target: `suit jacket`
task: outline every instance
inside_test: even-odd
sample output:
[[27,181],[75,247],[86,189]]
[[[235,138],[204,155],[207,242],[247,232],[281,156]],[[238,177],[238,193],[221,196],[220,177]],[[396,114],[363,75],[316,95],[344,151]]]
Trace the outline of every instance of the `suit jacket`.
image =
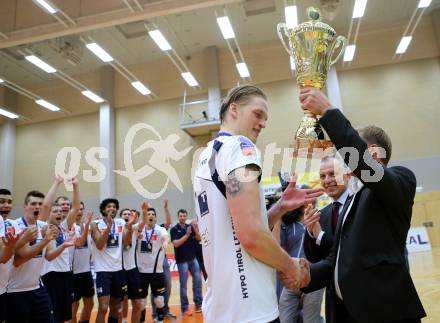
[[[311,264],[311,283],[305,291],[313,291],[328,285],[332,286],[332,293],[334,293],[334,271],[339,248],[338,271],[338,281],[344,304],[350,314],[356,321],[369,323],[421,318],[426,315],[405,263],[404,251],[407,233],[410,225],[416,186],[416,178],[409,169],[402,167],[387,167],[375,161],[369,153],[366,144],[339,110],[333,109],[327,111],[319,121],[338,150],[344,147],[353,147],[359,154],[359,162],[355,165],[349,165],[349,154],[345,154],[345,163],[350,167],[354,174],[364,184],[363,188],[354,195],[351,207],[347,212],[344,224],[344,211],[339,217],[335,235],[335,243],[332,248],[329,257],[315,264]],[[379,176],[375,180],[367,176]],[[335,323],[334,317],[328,320]],[[331,305],[335,309],[335,303]]]
[[334,236],[332,230],[332,204],[329,204],[320,211],[321,214],[319,222],[322,230],[325,232],[321,240],[320,245],[316,245],[316,239],[312,238],[307,231],[304,235],[304,250],[307,260],[313,263],[317,262],[324,259],[328,257],[334,241]]
[[[321,210],[320,223],[322,231],[325,232],[321,239],[320,245],[316,245],[316,239],[312,238],[307,232],[304,235],[304,252],[308,261],[315,263],[325,259],[329,256],[331,250],[334,242],[334,236],[332,226],[332,204],[329,204]],[[326,322],[329,323],[336,322],[334,318],[335,315],[333,307],[335,294],[334,287],[330,282],[326,287],[325,296],[325,306]],[[343,207],[343,209],[341,213],[345,212]],[[345,204],[344,207],[348,207]]]

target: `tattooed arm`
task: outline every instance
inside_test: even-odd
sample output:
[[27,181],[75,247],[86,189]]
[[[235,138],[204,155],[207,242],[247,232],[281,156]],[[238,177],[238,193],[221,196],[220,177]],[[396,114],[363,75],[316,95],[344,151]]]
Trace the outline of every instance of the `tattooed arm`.
[[245,250],[255,258],[268,265],[275,268],[281,272],[288,272],[295,266],[292,262],[292,258],[282,249],[274,238],[267,225],[263,223],[261,216],[260,203],[260,193],[258,179],[260,168],[255,165],[248,165],[245,167],[239,168],[231,172],[228,176],[226,183],[227,202],[231,213],[236,236]]

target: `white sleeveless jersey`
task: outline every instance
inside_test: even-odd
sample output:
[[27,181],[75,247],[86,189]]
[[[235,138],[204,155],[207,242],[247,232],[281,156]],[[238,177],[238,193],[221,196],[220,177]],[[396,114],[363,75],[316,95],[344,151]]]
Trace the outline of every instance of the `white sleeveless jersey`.
[[[216,185],[211,176],[216,170],[220,179],[225,179],[229,173],[238,168],[251,164],[256,165],[261,169],[260,153],[255,146],[248,138],[241,136],[222,135],[208,144],[206,148],[200,155],[194,180],[195,206],[202,240],[204,263],[208,274],[207,291],[203,301],[203,308],[204,322],[210,323],[225,322],[239,322],[266,323],[274,320],[279,316],[275,287],[275,270],[253,257],[245,251],[236,237],[226,199]],[[268,224],[264,195],[260,188],[260,215],[263,223]],[[217,153],[214,147],[218,147],[222,143]]]
[[[75,247],[73,254],[73,263],[72,265],[74,274],[77,274],[91,271],[90,261],[91,259],[91,254],[89,246],[90,246],[91,240],[90,231],[86,238],[85,244],[81,247]],[[81,226],[74,223],[74,227],[77,238],[81,237]]]
[[[6,291],[8,281],[9,277],[9,273],[12,267],[14,255],[5,264],[0,264],[0,295],[4,294]],[[0,215],[0,239],[4,237],[5,237],[6,232],[7,233],[15,234],[15,229],[13,225],[13,221],[8,219],[4,221],[2,217]]]
[[128,271],[129,270],[136,268],[136,252],[137,232],[138,224],[134,224],[136,225],[133,225],[133,230],[131,244],[130,246],[124,247],[123,252],[123,269]]
[[149,230],[146,225],[141,232],[138,232],[138,240],[136,252],[137,254],[137,261],[139,272],[144,273],[163,273],[163,265],[165,254],[164,250],[162,250],[162,246],[164,239],[168,238],[168,233],[166,229],[156,224],[153,228]]
[[[60,255],[51,261],[44,259],[44,266],[41,275],[45,275],[46,273],[53,272],[67,272],[71,271],[71,261],[70,250],[74,247],[64,249]],[[58,237],[50,242],[52,249],[59,247],[69,236],[69,232],[67,228],[67,222],[65,219],[60,225],[59,229],[59,233]]]
[[[7,290],[8,293],[16,292],[29,291],[37,289],[40,287],[40,276],[44,266],[46,247],[41,251],[42,252],[18,267],[12,266],[10,273]],[[38,232],[37,239],[30,243],[32,245],[38,243],[43,240],[42,229],[47,223],[42,221],[37,221],[37,223],[32,225],[28,225],[22,216],[19,218],[14,221],[14,228],[16,233],[20,233],[22,231],[28,226],[30,227],[35,226],[38,228]]]
[[[94,264],[95,272],[113,272],[122,270],[122,261],[123,239],[123,234],[125,223],[124,219],[118,218],[113,218],[113,224],[108,237],[107,242],[103,249],[99,250],[93,240],[93,238],[91,242],[92,249],[92,253],[94,257]],[[102,219],[95,221],[97,225],[98,230],[102,231],[107,228],[106,222]]]

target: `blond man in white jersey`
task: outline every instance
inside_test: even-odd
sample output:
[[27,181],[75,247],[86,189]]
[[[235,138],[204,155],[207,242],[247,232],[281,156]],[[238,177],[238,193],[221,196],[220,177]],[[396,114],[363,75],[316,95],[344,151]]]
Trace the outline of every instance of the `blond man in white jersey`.
[[[221,322],[250,322],[257,323],[278,322],[278,307],[275,289],[275,269],[280,272],[285,285],[290,288],[297,288],[308,284],[306,263],[304,259],[291,258],[279,245],[273,237],[269,229],[264,196],[259,186],[259,177],[261,173],[261,160],[255,143],[262,129],[265,128],[268,115],[268,106],[265,94],[257,86],[245,85],[232,89],[223,101],[220,112],[221,128],[218,137],[209,143],[207,147],[200,155],[194,181],[195,202],[203,248],[203,255],[208,275],[206,296],[203,301],[204,322],[210,323]],[[318,190],[297,190],[293,181],[285,191],[279,201],[270,209],[269,213],[283,213],[309,203],[322,193]]]

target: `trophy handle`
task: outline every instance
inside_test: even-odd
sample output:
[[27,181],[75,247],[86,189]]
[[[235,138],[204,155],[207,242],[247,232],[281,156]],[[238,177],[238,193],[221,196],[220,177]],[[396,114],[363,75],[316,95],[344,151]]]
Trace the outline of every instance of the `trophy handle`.
[[285,35],[288,29],[285,23],[278,23],[277,28],[277,33],[280,40],[285,49],[288,53],[289,55],[293,57],[294,56],[292,51],[286,44],[285,39],[284,41],[283,30]]
[[338,36],[336,39],[335,45],[333,46],[332,51],[332,57],[336,49],[340,47],[340,50],[336,57],[330,62],[330,66],[334,65],[338,60],[344,51],[346,46],[346,38],[343,36]]

